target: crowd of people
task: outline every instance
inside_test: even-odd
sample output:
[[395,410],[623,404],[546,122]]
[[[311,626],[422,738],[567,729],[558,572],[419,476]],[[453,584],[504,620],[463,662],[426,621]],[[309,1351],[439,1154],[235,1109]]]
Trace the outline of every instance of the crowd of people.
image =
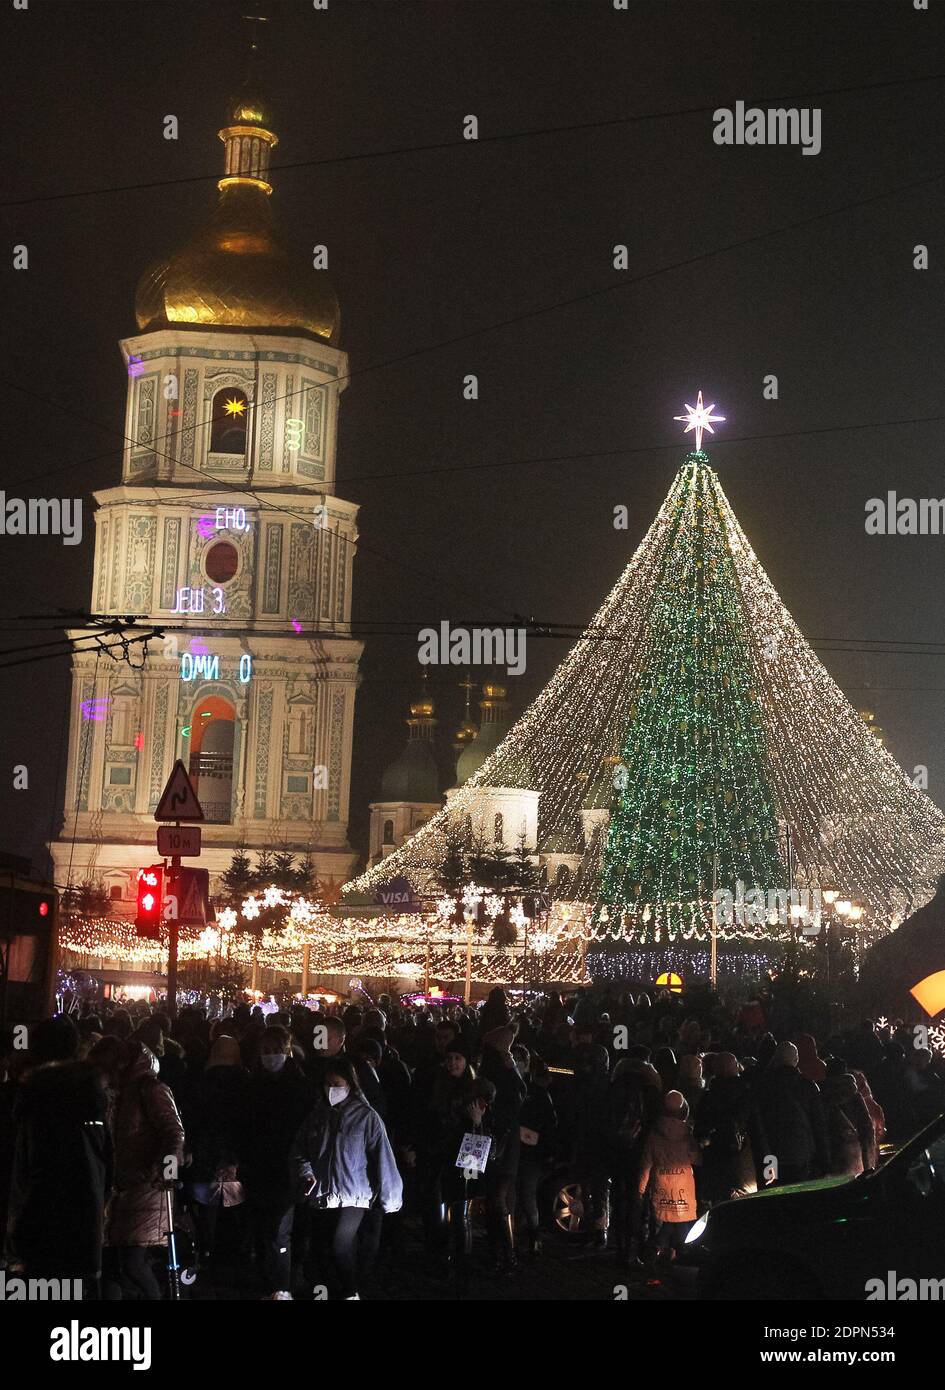
[[642,1272],[677,1258],[694,1219],[711,1206],[770,1185],[861,1173],[878,1165],[881,1143],[903,1141],[945,1110],[945,1067],[918,1028],[867,1021],[818,1042],[808,1033],[774,1037],[762,1005],[694,1014],[678,996],[587,991],[534,995],[514,1008],[499,987],[480,1006],[414,1007],[387,998],[322,1013],[300,1005],[267,1015],[241,1002],[213,1020],[202,1005],[184,1006],[172,1022],[163,1006],[86,1004],[0,1038],[0,1212],[4,1220],[6,1268],[25,1277],[81,1279],[89,1298],[154,1300],[162,1297],[161,1260],[170,1222],[192,1243],[190,1278],[212,1290],[218,1252],[225,1245],[252,1275],[256,1295],[278,1301],[300,1296],[358,1299],[382,1251],[392,1270],[420,1257],[465,1287],[472,1274],[487,1266],[494,1278],[513,1278],[523,1262],[541,1260],[556,1191],[570,1193],[558,1225]]

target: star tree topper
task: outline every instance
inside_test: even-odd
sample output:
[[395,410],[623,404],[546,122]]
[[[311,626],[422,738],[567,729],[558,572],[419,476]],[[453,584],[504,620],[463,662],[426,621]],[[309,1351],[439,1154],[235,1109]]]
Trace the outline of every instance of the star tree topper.
[[705,407],[703,400],[703,394],[700,388],[697,397],[697,402],[695,408],[687,403],[685,407],[687,414],[675,417],[674,420],[687,422],[685,432],[696,430],[696,451],[701,451],[703,430],[713,433],[713,423],[724,422],[725,417],[714,415],[715,403]]

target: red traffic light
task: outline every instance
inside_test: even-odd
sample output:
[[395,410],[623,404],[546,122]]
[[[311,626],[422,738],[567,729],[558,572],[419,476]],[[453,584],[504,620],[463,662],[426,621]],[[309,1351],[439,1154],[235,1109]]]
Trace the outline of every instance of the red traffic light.
[[162,865],[139,869],[137,875],[137,908],[135,925],[139,937],[156,940],[160,940],[162,919],[163,886],[164,869]]
[[38,906],[38,912],[41,917],[47,916],[49,912],[49,906],[48,902],[41,900]]

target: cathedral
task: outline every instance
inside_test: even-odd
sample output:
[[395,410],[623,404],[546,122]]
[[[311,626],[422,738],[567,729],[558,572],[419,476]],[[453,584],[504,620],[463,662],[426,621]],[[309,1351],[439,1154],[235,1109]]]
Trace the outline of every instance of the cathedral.
[[120,343],[128,380],[121,478],[95,495],[96,538],[90,612],[163,629],[164,637],[114,650],[90,649],[86,631],[73,657],[70,733],[62,831],[50,847],[58,883],[103,883],[115,911],[133,913],[136,869],[156,859],[154,810],[176,758],[187,766],[205,815],[201,864],[216,880],[238,850],[287,850],[308,858],[322,883],[344,882],[356,863],[347,832],[354,709],[362,644],[351,636],[352,569],[357,537],[357,506],[334,495],[340,397],[347,381],[347,357],[339,346],[339,306],[326,269],[294,258],[277,240],[268,165],[277,140],[266,105],[248,89],[219,133],[225,152],[216,205],[204,226],[179,250],[144,271],[136,295],[137,334]]

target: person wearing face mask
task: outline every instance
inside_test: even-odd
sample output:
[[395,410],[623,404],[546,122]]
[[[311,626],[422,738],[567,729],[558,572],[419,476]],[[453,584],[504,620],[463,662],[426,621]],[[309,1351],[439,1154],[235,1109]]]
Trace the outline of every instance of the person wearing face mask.
[[343,1299],[359,1299],[359,1234],[366,1212],[378,1206],[385,1213],[400,1211],[402,1203],[402,1182],[382,1119],[362,1096],[354,1063],[341,1053],[326,1063],[322,1081],[323,1094],[298,1130],[290,1152],[290,1167],[298,1199],[307,1199],[313,1210],[312,1232],[314,1252],[332,1272],[328,1282]]
[[250,1079],[244,1156],[240,1171],[248,1202],[252,1232],[258,1254],[265,1298],[285,1301],[291,1298],[291,1243],[296,1195],[289,1168],[289,1155],[292,1142],[310,1107],[310,1089],[292,1051],[291,1033],[283,1025],[268,1026],[260,1040],[258,1059]]

